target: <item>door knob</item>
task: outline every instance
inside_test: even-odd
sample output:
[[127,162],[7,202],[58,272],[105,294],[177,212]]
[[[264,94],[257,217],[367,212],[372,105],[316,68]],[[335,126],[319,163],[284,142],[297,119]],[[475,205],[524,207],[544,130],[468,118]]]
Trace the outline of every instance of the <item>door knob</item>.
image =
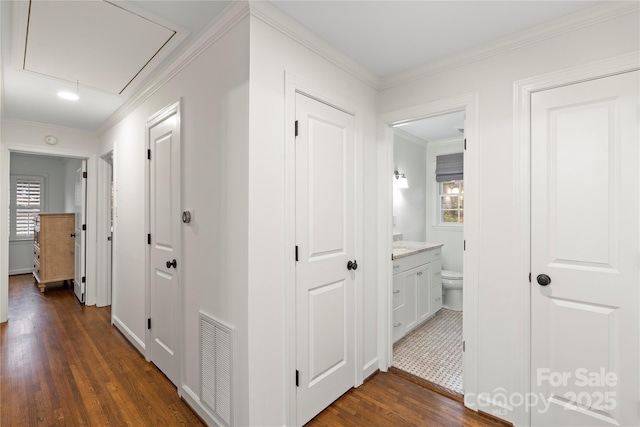
[[538,284],[542,286],[546,286],[550,284],[551,283],[551,279],[548,275],[544,274],[541,274],[537,276],[537,280]]
[[176,268],[177,266],[177,262],[174,258],[172,261],[166,261],[166,267],[168,268],[172,268],[170,267]]
[[347,269],[350,270],[357,270],[358,267],[357,262],[356,260],[352,261],[348,261],[347,265]]
[[70,236],[70,237],[75,238],[76,234],[75,233],[71,233]]

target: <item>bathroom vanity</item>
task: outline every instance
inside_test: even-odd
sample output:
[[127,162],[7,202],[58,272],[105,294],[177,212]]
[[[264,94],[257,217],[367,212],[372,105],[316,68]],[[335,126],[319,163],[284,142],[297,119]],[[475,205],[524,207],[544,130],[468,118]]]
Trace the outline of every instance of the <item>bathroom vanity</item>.
[[392,317],[393,325],[393,341],[395,342],[401,338],[434,315],[442,306],[441,250],[442,244],[435,244],[420,242],[401,241],[394,242],[393,253],[393,289],[392,293],[393,307]]

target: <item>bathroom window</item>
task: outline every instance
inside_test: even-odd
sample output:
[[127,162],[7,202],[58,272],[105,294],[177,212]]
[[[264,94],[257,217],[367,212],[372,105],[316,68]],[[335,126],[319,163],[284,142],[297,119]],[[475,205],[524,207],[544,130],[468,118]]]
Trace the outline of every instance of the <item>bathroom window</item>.
[[43,207],[44,199],[44,186],[45,178],[42,176],[25,176],[11,175],[10,180],[11,184],[9,205],[10,233],[10,240],[28,240],[33,239],[35,227],[35,221],[36,215],[40,213]]
[[460,224],[464,222],[464,180],[451,180],[451,181],[438,182],[439,190],[439,220],[440,224],[445,225]]

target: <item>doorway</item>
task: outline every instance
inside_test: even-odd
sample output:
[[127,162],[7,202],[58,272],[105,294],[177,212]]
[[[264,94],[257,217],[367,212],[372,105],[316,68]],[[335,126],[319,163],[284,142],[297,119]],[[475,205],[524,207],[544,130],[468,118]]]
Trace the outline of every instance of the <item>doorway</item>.
[[114,243],[113,240],[115,225],[116,188],[113,178],[114,152],[110,151],[98,160],[97,175],[98,173],[98,191],[101,195],[98,199],[97,216],[97,239],[98,243],[97,252],[97,298],[96,305],[100,307],[112,305],[112,295],[113,289],[112,276],[114,259],[113,254]]
[[[76,186],[76,172],[86,164],[86,159],[11,151],[9,155],[9,243],[9,275],[33,274],[42,291],[62,286],[67,287],[72,283],[81,282],[84,275],[76,276],[77,267],[81,266],[84,272],[84,256],[79,256],[80,262],[76,259],[77,252],[74,248],[77,234],[74,230],[77,198],[86,199],[86,192],[78,193]],[[47,232],[45,222],[52,224],[48,229],[62,227],[66,229],[68,234],[57,229],[54,241],[47,240],[45,234],[53,235],[51,230]],[[47,213],[47,221],[38,221],[39,215]],[[82,304],[84,295],[82,292],[79,299]]]
[[390,178],[393,182],[393,292],[393,367],[413,376],[415,380],[459,398],[463,397],[463,309],[464,181],[464,133],[465,111],[457,111],[399,124],[393,127],[393,155],[394,175]]
[[[381,279],[379,285],[380,317],[381,327],[386,333],[381,338],[381,369],[384,370],[394,366],[393,346],[394,342],[394,304],[394,267],[405,262],[402,258],[390,261],[390,253],[393,254],[393,204],[394,182],[396,178],[393,151],[394,129],[404,127],[399,125],[458,112],[464,112],[464,136],[463,141],[464,155],[464,216],[462,266],[464,272],[463,327],[464,334],[462,339],[463,351],[462,362],[464,375],[463,388],[465,406],[474,408],[478,405],[473,396],[477,396],[478,388],[478,306],[477,302],[478,274],[478,172],[478,138],[477,133],[478,93],[470,93],[387,113],[380,116],[381,132],[384,137],[381,149],[379,183],[380,193],[379,230],[383,231],[379,239],[379,262]],[[438,293],[430,285],[430,307],[435,307],[443,301],[437,301]],[[442,267],[436,263],[431,270],[434,276]],[[431,282],[426,283],[437,284],[438,279],[425,275]],[[427,263],[438,261],[427,257]],[[418,273],[419,269],[407,273]],[[424,282],[425,273],[420,276]],[[396,270],[404,268],[401,264]],[[409,265],[409,270],[416,266]],[[398,169],[399,174],[404,172]]]

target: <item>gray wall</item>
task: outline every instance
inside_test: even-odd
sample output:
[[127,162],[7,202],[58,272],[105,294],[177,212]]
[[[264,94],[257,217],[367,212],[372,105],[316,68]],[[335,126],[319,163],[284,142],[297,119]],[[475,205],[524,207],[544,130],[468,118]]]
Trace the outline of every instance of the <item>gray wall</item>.
[[406,241],[426,241],[426,151],[425,142],[399,130],[394,130],[394,168],[401,173],[405,173],[409,187],[405,189],[398,189],[395,185],[395,177],[389,177],[394,180],[393,199],[393,214],[395,218],[394,233],[402,233]]
[[[74,200],[74,181],[70,181],[72,186],[68,186],[67,169],[80,160],[41,156],[28,155],[16,153],[11,153],[10,162],[10,173],[21,175],[45,175],[45,195],[43,211],[50,212],[73,212],[73,202],[69,211],[67,204],[67,199]],[[9,241],[9,275],[29,273],[33,271],[33,241]]]

